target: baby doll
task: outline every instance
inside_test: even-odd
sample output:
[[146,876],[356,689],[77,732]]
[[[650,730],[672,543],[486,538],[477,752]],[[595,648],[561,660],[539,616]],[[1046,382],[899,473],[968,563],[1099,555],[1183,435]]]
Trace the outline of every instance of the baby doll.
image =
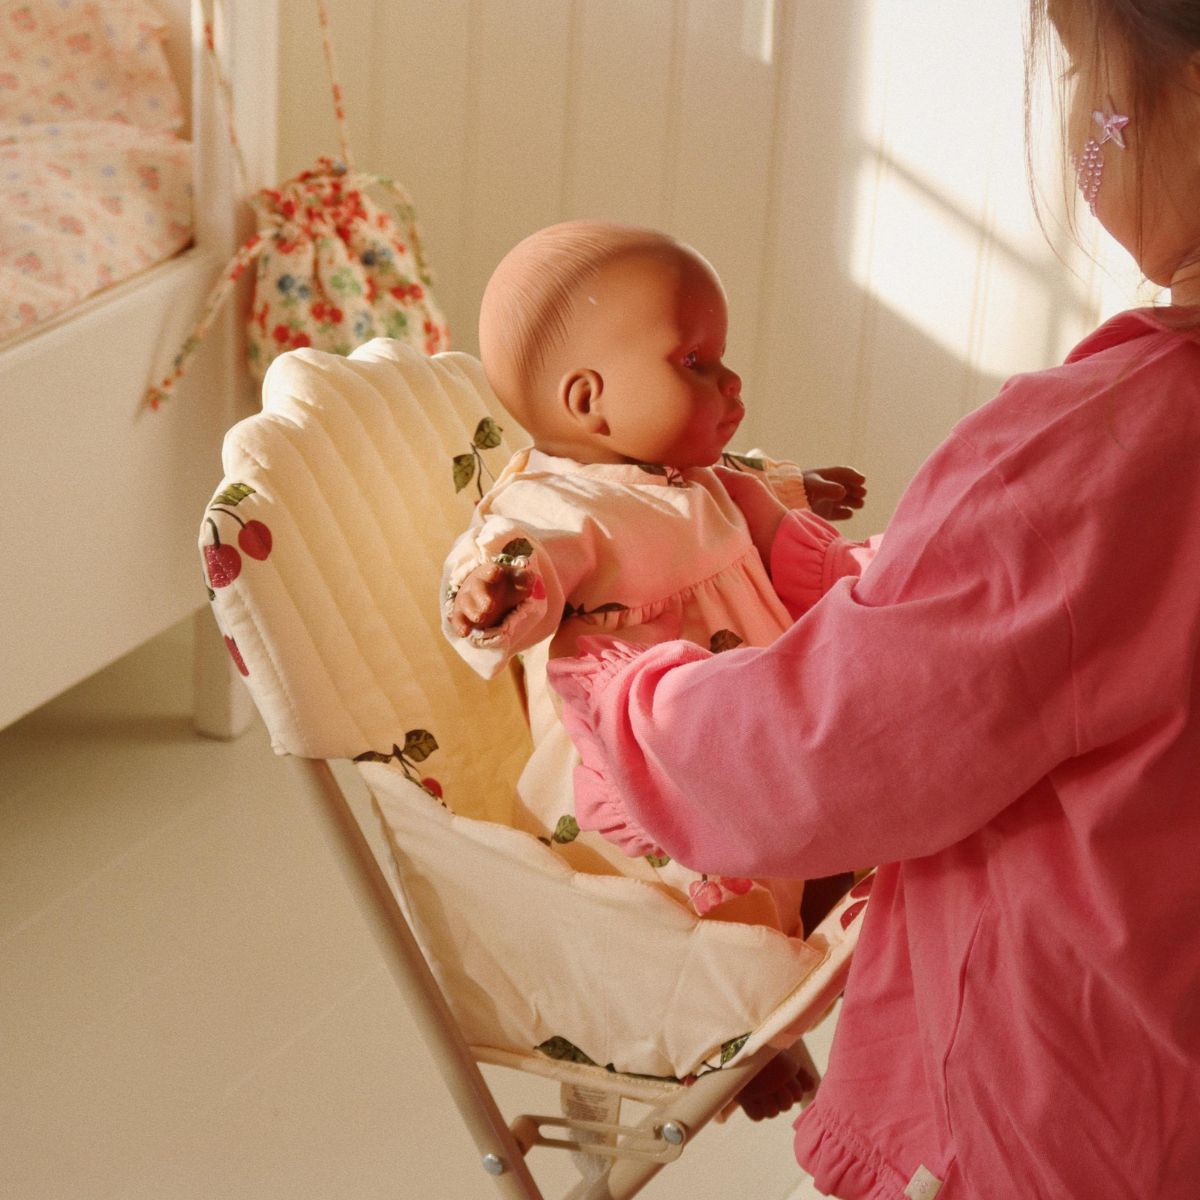
[[[740,510],[714,463],[772,478],[786,504],[805,504],[801,472],[790,465],[723,454],[744,416],[740,378],[724,364],[727,303],[717,274],[697,252],[655,231],[601,223],[568,221],[530,236],[504,258],[485,289],[480,318],[480,353],[489,382],[506,409],[534,440],[504,468],[448,557],[444,573],[444,630],[462,656],[481,674],[491,678],[517,653],[523,654],[535,750],[520,783],[523,826],[559,848],[576,869],[637,875],[672,889],[702,915],[770,925],[796,934],[802,883],[702,876],[664,858],[628,860],[596,834],[579,833],[577,814],[591,830],[605,827],[604,812],[574,813],[571,774],[578,760],[543,683],[546,656],[571,655],[578,635],[605,631],[645,644],[683,637],[715,650],[770,643],[794,618],[778,598]],[[863,477],[847,467],[804,475],[832,517],[846,516],[863,502]],[[744,750],[729,746],[729,771],[738,771]]]

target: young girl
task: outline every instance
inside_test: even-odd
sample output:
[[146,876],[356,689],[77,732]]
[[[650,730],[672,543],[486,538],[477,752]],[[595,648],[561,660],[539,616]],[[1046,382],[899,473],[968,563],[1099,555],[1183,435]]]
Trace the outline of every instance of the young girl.
[[[792,613],[776,595],[745,520],[714,468],[742,420],[741,380],[724,363],[727,318],[724,292],[712,267],[696,252],[655,231],[595,222],[568,222],[533,234],[505,257],[486,288],[480,319],[481,360],[498,398],[533,439],[533,447],[517,454],[478,505],[470,527],[454,545],[444,570],[445,632],[465,659],[486,678],[495,675],[517,652],[524,652],[534,754],[520,781],[521,825],[553,844],[580,871],[618,870],[666,886],[703,916],[769,925],[791,935],[800,933],[802,882],[690,871],[658,853],[630,862],[594,833],[578,836],[577,819],[599,823],[573,807],[572,774],[577,758],[544,686],[544,657],[573,653],[579,635],[606,629],[644,645],[683,637],[716,652],[737,645],[765,646],[791,625]],[[807,475],[808,486],[833,515],[846,515],[863,503],[863,478],[846,467]],[[757,460],[733,459],[728,475],[766,473],[798,503],[805,503],[799,470]],[[807,596],[794,598],[795,612],[812,601],[822,581],[815,579]],[[737,770],[744,756],[731,744],[726,771]],[[780,1104],[799,1098],[788,1078]]]
[[[964,420],[914,479],[866,576],[840,581],[771,646],[716,655],[681,641],[647,649],[601,638],[549,667],[584,763],[576,774],[579,810],[608,813],[606,829],[631,853],[665,852],[705,872],[812,876],[880,862],[827,1073],[815,1102],[797,1122],[796,1152],[822,1190],[849,1200],[939,1196],[939,1200],[1134,1198],[1193,1200],[1200,1174],[1200,807],[1196,796],[1200,735],[1200,27],[1198,0],[1056,0],[1047,15],[1071,60],[1069,138],[1085,202],[1154,282],[1171,289],[1171,307],[1124,313],[1090,335],[1059,368],[1013,379],[995,400]],[[770,552],[773,584],[785,599],[845,547],[811,513],[785,513],[764,491],[745,489],[744,511]],[[722,767],[728,740],[756,747],[733,776]],[[1032,0],[1034,33],[1046,33],[1044,0]]]

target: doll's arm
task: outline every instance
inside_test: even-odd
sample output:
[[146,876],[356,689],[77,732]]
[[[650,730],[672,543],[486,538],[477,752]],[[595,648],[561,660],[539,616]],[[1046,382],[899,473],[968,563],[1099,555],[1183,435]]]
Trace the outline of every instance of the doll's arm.
[[865,477],[853,468],[845,466],[835,466],[803,471],[803,481],[810,508],[819,516],[830,521],[846,520],[853,516],[855,511],[863,507],[866,494]]
[[805,470],[791,460],[777,460],[756,449],[744,454],[722,454],[721,469],[751,475],[761,480],[787,509],[810,509],[827,520],[844,520],[853,515],[853,511],[863,507],[866,494],[865,477],[854,468],[843,466],[825,467]]
[[745,518],[755,545],[771,577],[777,593],[794,618],[803,613],[841,577],[862,574],[878,548],[878,537],[866,542],[853,542],[841,537],[833,526],[812,511],[788,508],[775,491],[756,474],[718,466],[716,471],[729,494]]
[[536,578],[529,569],[496,561],[489,561],[474,568],[466,577],[450,600],[447,619],[454,632],[460,637],[467,637],[474,631],[486,630],[498,626],[535,587]]
[[540,538],[537,532],[506,517],[491,515],[476,523],[456,541],[444,566],[442,585],[442,631],[455,649],[483,678],[494,678],[514,655],[552,636],[559,624],[563,608],[564,586],[560,573],[561,555],[556,554],[553,538]]

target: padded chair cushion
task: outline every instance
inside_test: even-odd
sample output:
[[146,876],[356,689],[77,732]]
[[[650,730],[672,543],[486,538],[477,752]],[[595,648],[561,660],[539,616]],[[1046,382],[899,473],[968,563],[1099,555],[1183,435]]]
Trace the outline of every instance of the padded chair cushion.
[[[499,409],[477,361],[457,352],[428,358],[399,343],[377,338],[346,358],[308,349],[277,358],[265,378],[263,412],[235,425],[224,442],[225,479],[205,514],[200,541],[215,612],[278,752],[317,758],[357,758],[394,853],[400,901],[469,1042],[526,1056],[542,1045],[638,1074],[684,1077],[751,1053],[767,1041],[787,1045],[828,1004],[838,944],[787,937],[773,928],[699,919],[690,908],[654,884],[613,874],[580,874],[536,837],[512,828],[516,780],[531,748],[519,694],[510,675],[485,683],[452,650],[441,634],[439,584],[443,559],[478,497],[524,436]],[[854,937],[856,925],[834,926],[836,941]]]
[[525,437],[499,409],[476,359],[454,352],[430,359],[390,339],[374,339],[347,358],[309,349],[287,353],[272,364],[264,383],[263,412],[238,423],[224,439],[224,480],[206,514],[200,535],[216,618],[240,664],[277,752],[317,758],[386,757],[442,795],[457,813],[501,819],[531,745],[514,681],[507,676],[488,683],[477,677],[448,646],[441,632],[438,584],[444,553],[469,520],[475,499]]

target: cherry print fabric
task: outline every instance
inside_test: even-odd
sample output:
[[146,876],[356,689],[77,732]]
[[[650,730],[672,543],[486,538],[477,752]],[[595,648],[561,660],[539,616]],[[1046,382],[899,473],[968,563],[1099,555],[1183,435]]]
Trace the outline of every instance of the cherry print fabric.
[[[739,645],[767,645],[790,625],[791,615],[776,595],[738,509],[712,469],[684,470],[628,464],[585,464],[527,449],[516,454],[476,507],[472,523],[449,554],[442,583],[447,605],[464,577],[483,561],[519,561],[535,574],[530,594],[499,627],[459,639],[444,619],[442,629],[460,655],[484,678],[495,677],[516,653],[526,652],[524,668],[535,749],[519,784],[528,829],[554,845],[568,861],[614,857],[614,849],[592,832],[606,817],[572,799],[572,773],[578,759],[544,688],[545,657],[574,653],[575,638],[603,630],[645,645],[683,636],[717,652]],[[797,880],[756,881],[734,872],[708,874],[689,870],[652,845],[616,852],[617,868],[665,886],[699,915],[763,924],[794,934],[803,884]],[[767,460],[739,460],[768,481],[778,472],[793,485],[795,472]]]
[[821,950],[767,927],[701,918],[661,888],[593,860],[586,874],[565,861],[560,844],[548,847],[514,825],[515,783],[531,747],[528,726],[512,680],[483,681],[441,637],[437,573],[445,548],[470,520],[479,470],[489,479],[515,451],[518,432],[500,411],[477,359],[451,352],[430,358],[398,342],[378,338],[345,358],[308,349],[282,355],[267,373],[262,410],[234,426],[224,441],[222,482],[202,517],[197,586],[208,586],[218,624],[255,700],[276,752],[311,758],[354,758],[381,816],[403,902],[468,1043],[526,1055],[575,1047],[596,1062],[640,1074],[685,1077],[739,1061],[777,1038],[787,1043],[826,1007],[832,981],[862,922],[839,928]]

